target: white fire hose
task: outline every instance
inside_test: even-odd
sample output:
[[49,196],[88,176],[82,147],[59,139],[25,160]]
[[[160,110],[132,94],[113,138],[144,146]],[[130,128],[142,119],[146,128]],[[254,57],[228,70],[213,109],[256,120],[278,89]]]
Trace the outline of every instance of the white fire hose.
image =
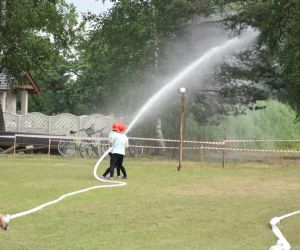
[[[101,157],[97,162],[94,167],[93,173],[96,180],[103,182],[108,182],[114,185],[99,185],[90,187],[76,191],[65,194],[61,196],[56,199],[38,206],[32,209],[15,214],[10,215],[8,214],[4,215],[4,220],[5,224],[3,228],[4,230],[8,230],[10,221],[19,217],[21,217],[29,214],[34,213],[44,208],[52,205],[57,203],[66,198],[74,195],[86,192],[91,190],[105,188],[120,187],[128,184],[125,182],[120,181],[104,180],[97,175],[97,171],[100,164],[110,151],[111,149],[110,147]],[[272,229],[273,233],[277,236],[278,240],[276,244],[269,248],[269,250],[290,250],[291,248],[290,244],[285,238],[277,226],[280,221],[286,218],[300,213],[300,210],[292,213],[287,214],[280,217],[276,217],[272,218],[270,222]]]
[[8,214],[4,215],[4,219],[5,225],[2,229],[6,230],[9,228],[9,224],[11,220],[36,212],[43,209],[44,208],[52,205],[68,197],[85,192],[96,189],[107,188],[118,187],[127,185],[127,183],[126,182],[118,181],[106,180],[102,180],[97,174],[97,170],[100,164],[107,155],[111,150],[113,148],[109,148],[101,157],[97,162],[94,167],[94,171],[93,172],[94,176],[98,181],[111,183],[113,185],[99,185],[90,187],[76,191],[65,194],[61,196],[56,199],[46,203],[38,206],[32,209],[15,214],[10,215]]
[[278,223],[280,223],[280,221],[286,218],[300,213],[300,211],[298,211],[284,215],[280,217],[276,217],[272,218],[270,222],[272,229],[273,233],[277,236],[278,240],[276,244],[277,245],[271,246],[269,250],[290,250],[291,248],[290,244],[289,243],[285,238],[277,226]]

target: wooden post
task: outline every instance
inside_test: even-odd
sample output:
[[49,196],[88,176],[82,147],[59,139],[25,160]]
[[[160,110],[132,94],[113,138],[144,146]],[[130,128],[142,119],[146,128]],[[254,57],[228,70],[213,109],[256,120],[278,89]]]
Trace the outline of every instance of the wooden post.
[[201,144],[201,161],[203,164],[204,160],[204,151],[203,144]]
[[183,143],[184,125],[184,106],[185,98],[184,93],[182,93],[180,99],[180,132],[179,136],[180,140],[179,145],[179,162],[178,171],[180,171],[182,165],[183,155]]
[[51,140],[49,137],[48,151],[48,157],[50,160],[51,150]]
[[224,142],[223,146],[223,150],[222,161],[222,166],[224,169],[225,165],[225,160],[226,146],[227,146],[226,141],[226,136],[224,136],[223,144]]
[[15,158],[16,154],[16,136],[15,134],[14,141],[14,146],[13,149],[14,147],[13,153]]

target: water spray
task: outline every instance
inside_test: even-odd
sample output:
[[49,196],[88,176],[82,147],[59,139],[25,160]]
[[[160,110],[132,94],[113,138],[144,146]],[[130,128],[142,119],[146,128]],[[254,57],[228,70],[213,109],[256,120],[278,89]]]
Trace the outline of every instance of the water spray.
[[[176,87],[176,85],[195,69],[200,66],[207,66],[209,62],[213,65],[221,61],[222,61],[224,55],[235,53],[239,52],[244,46],[248,46],[258,35],[258,32],[252,29],[250,29],[240,37],[233,38],[222,45],[213,48],[209,50],[205,54],[182,70],[174,79],[169,82],[147,101],[137,114],[133,120],[129,125],[125,133],[127,134],[143,114],[147,111],[158,101],[161,96],[172,88]],[[38,206],[32,209],[26,211],[11,215],[4,215],[5,227],[6,231],[9,226],[10,221],[17,218],[30,214],[34,213],[44,208],[54,204],[68,197],[85,192],[96,189],[118,187],[124,186],[128,184],[122,181],[102,180],[97,174],[97,170],[100,164],[108,153],[112,150],[109,148],[95,164],[93,173],[96,180],[103,182],[107,182],[112,185],[102,185],[94,186],[83,189],[65,194],[52,201]]]
[[164,86],[145,103],[137,114],[133,120],[129,125],[126,131],[126,133],[131,130],[131,129],[143,114],[151,108],[155,104],[156,104],[163,94],[167,93],[169,90],[177,86],[177,84],[181,82],[185,77],[196,69],[200,66],[204,67],[212,66],[218,63],[222,62],[225,55],[238,53],[239,52],[246,47],[257,38],[259,32],[251,28],[249,28],[244,34],[239,37],[234,38],[229,40],[223,44],[219,46],[214,47],[209,50],[202,56],[198,59],[186,67],[180,72],[169,82]]

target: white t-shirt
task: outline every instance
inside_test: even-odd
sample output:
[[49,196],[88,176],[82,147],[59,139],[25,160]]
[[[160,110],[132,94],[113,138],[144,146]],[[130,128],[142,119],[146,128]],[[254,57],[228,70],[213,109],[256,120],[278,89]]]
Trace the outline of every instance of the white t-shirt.
[[109,141],[113,140],[111,139],[113,138],[117,135],[115,134],[119,134],[115,131],[110,131],[109,135],[108,136]]
[[112,137],[111,141],[112,145],[112,149],[111,153],[115,153],[123,155],[125,155],[125,150],[127,146],[128,148],[128,137],[124,134],[117,133]]

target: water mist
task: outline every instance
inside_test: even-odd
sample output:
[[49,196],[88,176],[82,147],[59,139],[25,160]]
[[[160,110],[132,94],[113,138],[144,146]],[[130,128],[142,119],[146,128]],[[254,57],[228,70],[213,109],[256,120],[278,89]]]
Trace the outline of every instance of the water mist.
[[135,117],[129,125],[127,129],[126,133],[130,131],[140,118],[144,114],[149,111],[152,106],[157,103],[164,94],[178,86],[181,81],[190,74],[197,68],[201,66],[203,68],[207,69],[208,67],[212,67],[223,61],[224,56],[231,54],[235,54],[239,52],[246,47],[256,39],[259,33],[253,29],[249,28],[248,30],[243,33],[240,37],[236,37],[230,40],[219,46],[214,47],[206,52],[205,54],[189,65],[176,75],[172,80],[167,83],[155,94],[146,102],[138,112]]

